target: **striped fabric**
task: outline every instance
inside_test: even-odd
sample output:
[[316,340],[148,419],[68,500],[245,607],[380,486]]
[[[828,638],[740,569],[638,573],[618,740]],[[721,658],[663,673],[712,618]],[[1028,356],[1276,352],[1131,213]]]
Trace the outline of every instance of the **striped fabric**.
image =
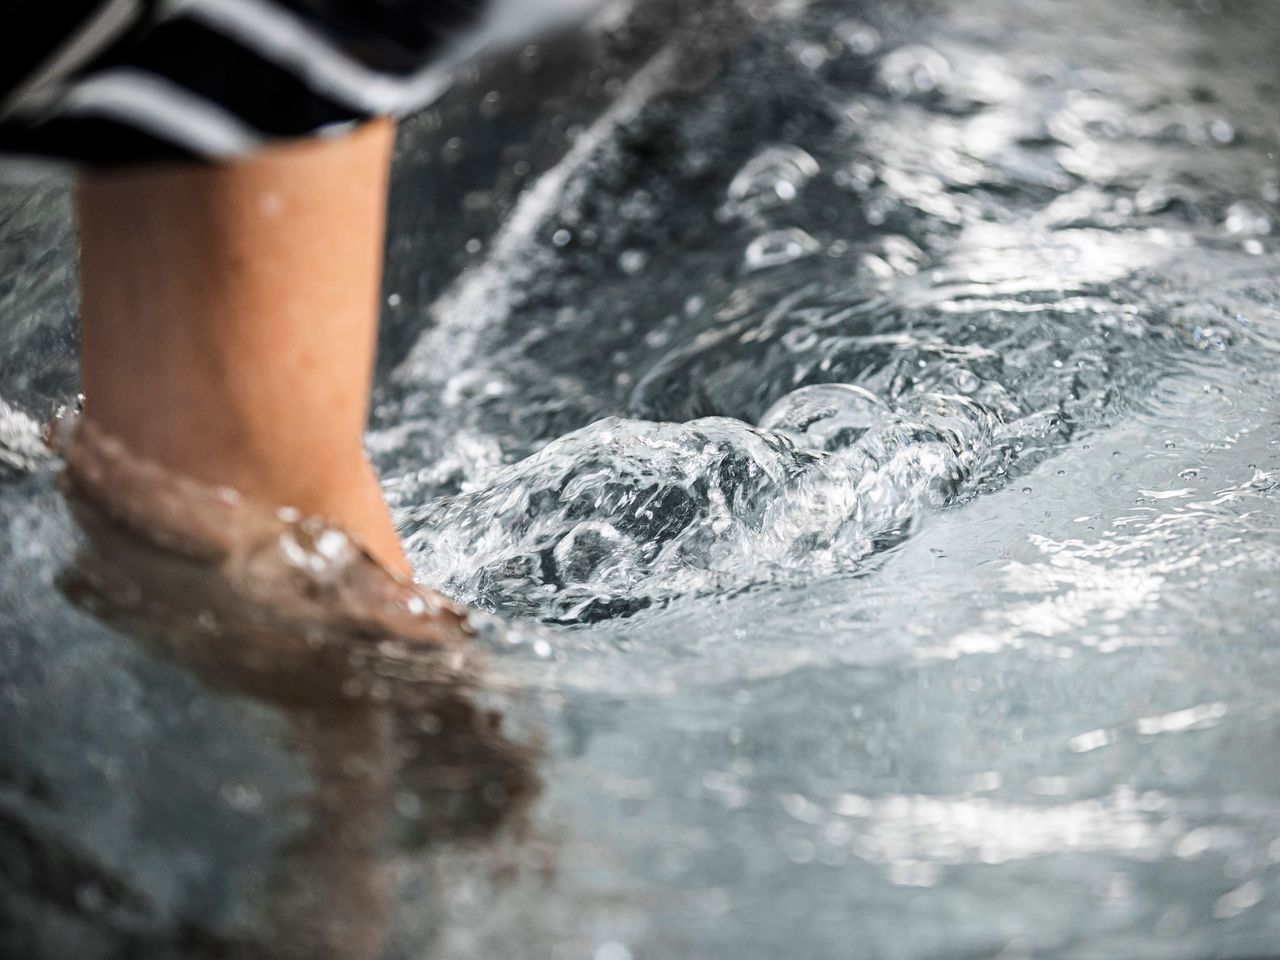
[[0,31],[0,161],[51,160],[98,167],[177,159],[218,159],[244,154],[266,141],[332,130],[375,115],[402,115],[426,105],[445,91],[452,69],[497,37],[509,40],[591,0],[10,0]]

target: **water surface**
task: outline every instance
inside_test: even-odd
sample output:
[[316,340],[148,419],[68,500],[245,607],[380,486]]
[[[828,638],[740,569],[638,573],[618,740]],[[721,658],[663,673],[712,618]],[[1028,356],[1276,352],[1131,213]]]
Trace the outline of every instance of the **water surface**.
[[[1277,257],[1280,26],[1268,4],[975,0],[910,8],[818,1],[713,6],[686,26],[596,25],[609,65],[538,81],[560,91],[531,122],[518,76],[541,76],[537,51],[466,78],[459,94],[408,129],[399,171],[384,366],[370,443],[421,576],[493,615],[475,672],[443,680],[413,651],[381,646],[316,702],[301,702],[79,614],[52,585],[72,556],[72,534],[31,430],[73,388],[65,203],[57,192],[7,200],[5,260],[26,265],[4,295],[4,560],[0,708],[3,913],[23,956],[286,956],[329,918],[339,933],[319,939],[334,956],[628,958],[1256,958],[1280,955],[1280,576]],[[466,210],[437,237],[417,204],[437,193]]]

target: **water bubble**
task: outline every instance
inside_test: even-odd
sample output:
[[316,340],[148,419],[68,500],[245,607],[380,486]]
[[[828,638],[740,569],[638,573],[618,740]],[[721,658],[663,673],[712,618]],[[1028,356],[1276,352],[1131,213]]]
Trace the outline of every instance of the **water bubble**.
[[935,49],[921,45],[909,45],[897,49],[886,56],[880,66],[881,81],[893,96],[905,99],[924,96],[946,91],[950,85],[952,70],[949,61]]
[[620,256],[618,263],[622,272],[630,276],[636,275],[643,271],[649,262],[649,256],[645,251],[634,249],[624,251]]
[[1231,144],[1236,138],[1236,132],[1234,126],[1224,118],[1218,117],[1209,122],[1207,129],[1210,138],[1219,144]]
[[443,161],[449,165],[456,165],[465,157],[465,141],[459,137],[451,137],[443,146],[441,150],[441,156]]
[[1274,227],[1266,211],[1257,205],[1247,201],[1237,201],[1227,208],[1223,223],[1225,230],[1232,235],[1253,237],[1269,235]]
[[860,161],[856,161],[836,171],[832,178],[836,185],[855,193],[866,193],[877,181],[878,175],[874,167]]
[[792,144],[767,147],[750,160],[731,181],[728,191],[730,206],[727,211],[728,215],[741,214],[781,206],[793,201],[805,185],[820,172],[819,163],[806,151]]
[[235,811],[242,812],[251,812],[260,808],[262,803],[262,796],[258,787],[251,783],[237,781],[223,784],[219,792],[224,802]]
[[749,272],[777,267],[814,255],[821,249],[821,243],[799,227],[768,232],[756,238],[748,247],[745,254],[745,263]]
[[814,71],[820,69],[829,59],[830,52],[824,45],[815,43],[800,43],[793,47],[795,57],[807,70]]
[[1229,919],[1240,915],[1263,901],[1266,895],[1265,888],[1256,880],[1249,880],[1230,892],[1220,897],[1213,905],[1213,916],[1217,919]]
[[804,326],[800,326],[786,332],[780,339],[782,346],[788,350],[797,353],[810,353],[820,342],[820,336],[818,331]]
[[977,392],[981,385],[981,380],[971,371],[967,369],[961,369],[956,372],[954,379],[955,388],[959,393],[968,395]]
[[577,524],[552,550],[558,576],[563,584],[582,584],[616,575],[631,565],[634,559],[634,547],[630,539],[606,522],[588,521]]
[[1176,193],[1166,184],[1154,181],[1146,184],[1138,190],[1134,197],[1133,204],[1136,211],[1142,214],[1152,214],[1160,212],[1168,208],[1176,197]]
[[862,56],[868,56],[877,50],[881,42],[881,36],[875,28],[859,20],[851,19],[839,22],[835,27],[835,37],[853,53]]
[[876,396],[862,387],[845,384],[823,384],[805,387],[787,394],[778,401],[761,417],[759,424],[762,429],[789,435],[799,446],[828,451],[844,448],[857,441],[872,426],[884,422],[889,413],[888,407]]

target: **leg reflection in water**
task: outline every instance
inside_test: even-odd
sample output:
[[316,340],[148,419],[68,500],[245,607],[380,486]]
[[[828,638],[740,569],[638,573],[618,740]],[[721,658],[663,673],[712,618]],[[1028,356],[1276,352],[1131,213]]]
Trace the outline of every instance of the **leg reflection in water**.
[[[22,831],[26,872],[78,862],[97,890],[93,909],[80,909],[82,882],[57,907],[74,924],[90,923],[106,957],[192,957],[366,960],[398,954],[394,865],[409,859],[431,874],[432,855],[446,847],[521,835],[525,812],[538,791],[535,746],[505,734],[501,715],[478,705],[484,674],[475,646],[440,632],[441,619],[412,590],[328,530],[224,500],[214,491],[180,490],[184,513],[157,524],[129,514],[130,492],[144,492],[149,509],[164,509],[166,476],[134,463],[113,461],[113,449],[82,438],[64,476],[64,489],[86,538],[82,554],[61,580],[64,593],[142,651],[138,680],[143,684],[180,672],[197,681],[188,713],[195,718],[232,705],[237,721],[212,733],[219,752],[251,758],[258,780],[229,787],[197,757],[179,758],[194,774],[158,799],[121,798],[121,804],[140,803],[138,832],[153,834],[146,856],[124,856],[108,867],[80,853],[81,838],[0,824],[0,842]],[[169,830],[184,835],[167,870],[203,896],[148,896],[156,838]],[[33,960],[58,955],[46,931],[23,937],[23,924],[39,922],[10,906],[3,909],[8,939]],[[414,901],[414,956],[430,955],[422,933],[442,904]],[[241,815],[229,826],[219,811],[230,801]],[[161,753],[189,748],[161,734]],[[114,483],[110,506],[96,494],[104,481]],[[167,530],[162,539],[140,530]]]

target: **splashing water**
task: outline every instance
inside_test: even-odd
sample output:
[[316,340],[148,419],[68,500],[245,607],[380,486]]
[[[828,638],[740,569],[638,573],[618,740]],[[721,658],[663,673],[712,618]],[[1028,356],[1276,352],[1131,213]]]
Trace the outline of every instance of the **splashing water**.
[[[799,226],[780,227],[823,169],[801,146],[768,146],[745,162],[716,213],[726,242],[751,229],[742,273],[716,309],[699,302],[647,332],[639,345],[612,351],[616,388],[635,383],[612,403],[578,395],[580,373],[543,370],[556,396],[543,403],[566,412],[578,402],[612,416],[551,441],[535,456],[468,483],[468,492],[407,510],[408,542],[423,575],[469,602],[512,614],[564,623],[627,614],[668,598],[848,570],[896,543],[926,514],[977,493],[993,491],[1078,436],[1142,407],[1152,386],[1190,356],[1249,340],[1255,332],[1222,307],[1213,317],[1174,278],[1205,238],[1195,217],[1141,215],[1137,201],[1118,201],[1063,165],[1061,154],[1093,142],[1091,134],[1052,114],[1062,131],[1011,163],[1007,152],[1027,120],[1028,97],[1052,103],[1061,91],[1034,93],[981,59],[970,74],[927,47],[904,47],[878,65],[884,98],[863,97],[840,108],[858,124],[820,153],[853,152],[858,159],[834,161],[827,190],[847,194],[845,214],[881,228],[820,242]],[[503,357],[496,370],[467,371],[468,381],[491,374],[481,397],[464,385],[461,394],[513,422],[527,417],[523,389],[508,383],[528,360]],[[1266,217],[1238,201],[1224,209],[1222,231],[1256,235]],[[922,117],[912,105],[922,97],[950,108]],[[587,318],[575,313],[558,322],[574,333]],[[556,331],[533,327],[524,337],[557,340]],[[918,124],[910,143],[901,142],[904,119]],[[919,138],[945,147],[921,156]],[[821,253],[824,261],[805,268],[797,262]],[[402,499],[429,497],[420,485]]]
[[[418,569],[462,599],[502,613],[580,629],[543,635],[540,663],[521,675],[564,696],[586,731],[565,807],[588,819],[607,809],[630,825],[625,867],[573,848],[627,890],[690,889],[688,905],[605,925],[619,942],[677,941],[714,956],[846,956],[850,937],[876,956],[1243,956],[1274,945],[1275,838],[1274,720],[1258,678],[1274,676],[1275,444],[1277,285],[1271,226],[1280,197],[1268,55],[1278,38],[1242,7],[1231,17],[1161,9],[962,3],[927,28],[822,2],[776,20],[677,111],[658,94],[626,116],[517,247],[538,269],[496,295],[486,274],[461,278],[432,331],[399,370],[374,447],[385,467],[439,448],[433,467],[398,473],[392,484]],[[602,269],[621,251],[644,251],[643,273]],[[459,346],[472,361],[461,375],[438,368]],[[575,239],[542,259],[557,229]],[[749,98],[758,122],[732,106]]]
[[[368,442],[421,578],[518,625],[484,632],[494,691],[521,690],[530,724],[546,733],[549,784],[534,833],[557,853],[554,872],[526,850],[440,860],[441,883],[404,882],[405,915],[440,890],[438,956],[845,958],[851,953],[906,960],[960,957],[1266,957],[1280,944],[1280,714],[1274,701],[1280,561],[1280,259],[1277,255],[1280,24],[1265,3],[962,1],[940,8],[793,0],[769,4],[709,3],[693,29],[663,35],[651,60],[608,88],[607,105],[584,117],[558,105],[537,123],[560,150],[522,190],[504,193],[514,118],[480,111],[464,146],[502,156],[492,189],[468,181],[460,224],[397,222],[387,356]],[[0,291],[5,314],[21,316],[0,342],[0,521],[8,532],[0,617],[22,642],[0,652],[13,702],[49,702],[36,723],[0,699],[0,736],[15,756],[51,756],[71,771],[83,742],[124,764],[175,749],[147,726],[127,657],[110,663],[46,588],[70,537],[50,497],[34,416],[70,398],[65,200],[55,193],[9,205],[4,262],[47,267]],[[461,138],[445,109],[409,128],[399,178],[421,208]],[[118,676],[127,722],[85,721],[55,706],[102,674]],[[395,955],[429,956],[407,919]],[[114,699],[85,695],[86,713],[109,717]],[[85,843],[109,857],[130,844],[95,837]],[[441,278],[445,247],[472,258]],[[71,814],[43,811],[41,819],[76,833]],[[532,881],[494,881],[533,861]],[[103,729],[128,730],[123,748],[105,742]],[[63,777],[94,797],[92,775]]]

